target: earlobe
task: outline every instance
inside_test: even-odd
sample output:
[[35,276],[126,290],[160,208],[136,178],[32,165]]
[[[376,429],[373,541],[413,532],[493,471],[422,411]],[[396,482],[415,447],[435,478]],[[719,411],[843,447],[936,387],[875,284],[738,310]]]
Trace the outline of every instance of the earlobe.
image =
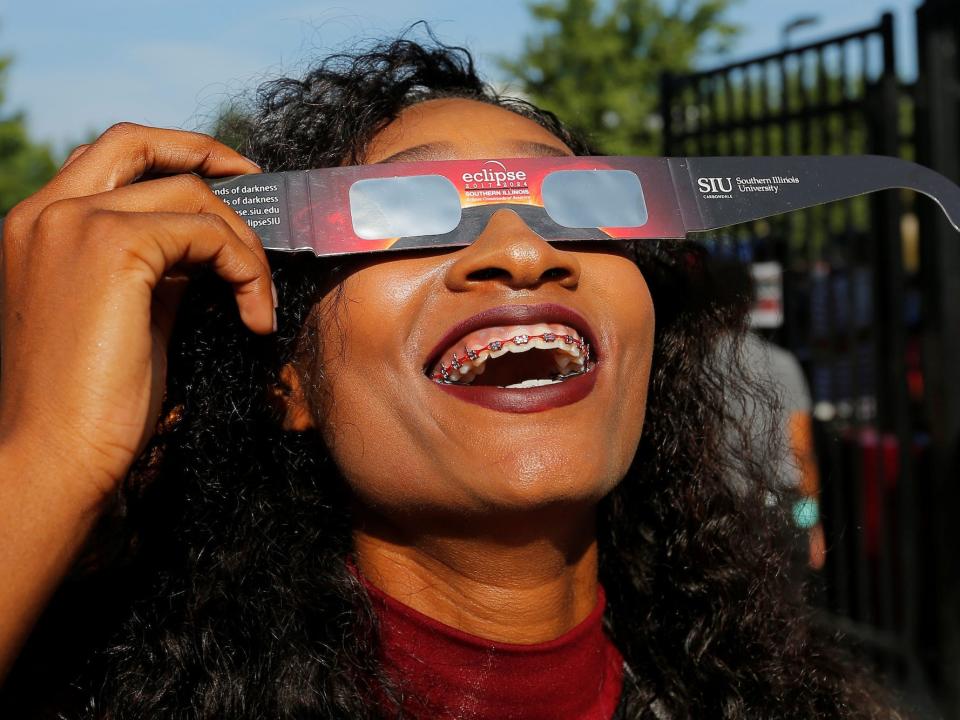
[[268,389],[269,401],[275,406],[282,417],[282,429],[301,432],[316,427],[303,391],[303,385],[297,371],[291,363],[287,363],[280,369],[280,381]]

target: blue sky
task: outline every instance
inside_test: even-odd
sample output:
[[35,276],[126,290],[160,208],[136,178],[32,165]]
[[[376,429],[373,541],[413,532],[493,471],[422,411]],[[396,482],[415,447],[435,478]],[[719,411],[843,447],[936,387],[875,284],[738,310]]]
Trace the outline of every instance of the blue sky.
[[[470,46],[490,79],[499,79],[495,57],[520,53],[525,35],[536,30],[522,0],[491,0],[475,2],[408,0],[354,0],[350,3],[289,0],[0,0],[0,54],[14,55],[5,108],[25,110],[33,136],[52,143],[60,152],[90,134],[120,120],[191,129],[202,128],[223,101],[266,78],[298,73],[313,59],[354,41],[391,34],[418,19],[428,19],[443,41]],[[768,0],[739,0],[728,16],[745,30],[728,61],[779,48],[782,24],[802,14],[820,16],[819,26],[796,32],[794,43],[873,24],[887,8],[896,14],[902,71],[907,77],[916,71],[912,62],[904,60],[914,52],[914,10],[921,0]],[[706,58],[704,64],[711,65],[718,59]]]

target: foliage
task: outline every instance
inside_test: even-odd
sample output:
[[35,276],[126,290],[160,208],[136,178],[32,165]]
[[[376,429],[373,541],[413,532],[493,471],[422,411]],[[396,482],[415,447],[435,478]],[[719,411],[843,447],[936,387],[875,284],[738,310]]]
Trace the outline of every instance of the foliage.
[[250,125],[251,119],[241,103],[237,101],[226,103],[219,108],[217,113],[206,132],[231,148],[242,151],[243,138],[250,136]]
[[[0,111],[0,215],[5,215],[17,202],[35,192],[53,176],[56,171],[56,164],[49,145],[32,142],[29,137],[24,114],[20,112],[7,114]],[[9,58],[0,58],[0,108],[2,108],[5,97],[4,89],[10,62]]]
[[584,130],[604,152],[620,154],[659,154],[661,124],[659,114],[660,78],[663,71],[682,72],[691,69],[702,53],[725,50],[740,30],[723,18],[733,0],[676,0],[667,8],[662,0],[614,0],[602,3],[597,0],[544,0],[532,2],[529,7],[534,19],[545,28],[540,34],[526,38],[524,52],[518,60],[501,60],[501,67],[519,80],[523,93],[535,103],[549,109]]
[[[859,155],[879,152],[883,125],[894,123],[899,144],[882,152],[912,159],[915,151],[911,143],[914,106],[911,94],[898,88],[895,80],[873,79],[845,68],[838,54],[807,53],[787,59],[780,64],[754,63],[732,70],[673,78],[670,102],[670,136],[662,154],[674,156],[722,155]],[[873,230],[875,200],[866,195],[716,233],[723,238],[739,232],[744,239],[774,237],[788,242],[792,251],[812,261],[817,258],[831,259],[830,253],[844,253],[852,237],[867,237]],[[906,208],[913,207],[914,193],[905,190],[900,194]]]

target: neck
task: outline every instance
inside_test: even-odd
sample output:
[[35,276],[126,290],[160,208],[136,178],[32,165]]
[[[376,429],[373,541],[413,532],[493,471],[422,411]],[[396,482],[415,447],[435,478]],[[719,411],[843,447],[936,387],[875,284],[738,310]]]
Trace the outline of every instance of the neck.
[[428,617],[473,636],[501,642],[531,644],[555,639],[586,619],[597,603],[597,554],[593,507],[587,511],[551,510],[509,518],[457,520],[452,524],[420,518],[401,525],[364,514],[357,525],[354,538],[357,565],[364,577],[381,591]]

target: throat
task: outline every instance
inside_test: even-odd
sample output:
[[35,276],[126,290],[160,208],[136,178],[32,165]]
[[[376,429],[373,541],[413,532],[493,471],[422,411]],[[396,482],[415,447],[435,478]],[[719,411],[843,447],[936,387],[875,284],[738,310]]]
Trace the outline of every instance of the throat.
[[506,387],[532,380],[551,380],[559,373],[551,353],[541,351],[529,351],[522,354],[508,354],[495,359],[488,360],[483,373],[476,378],[472,384],[476,386],[495,386]]

